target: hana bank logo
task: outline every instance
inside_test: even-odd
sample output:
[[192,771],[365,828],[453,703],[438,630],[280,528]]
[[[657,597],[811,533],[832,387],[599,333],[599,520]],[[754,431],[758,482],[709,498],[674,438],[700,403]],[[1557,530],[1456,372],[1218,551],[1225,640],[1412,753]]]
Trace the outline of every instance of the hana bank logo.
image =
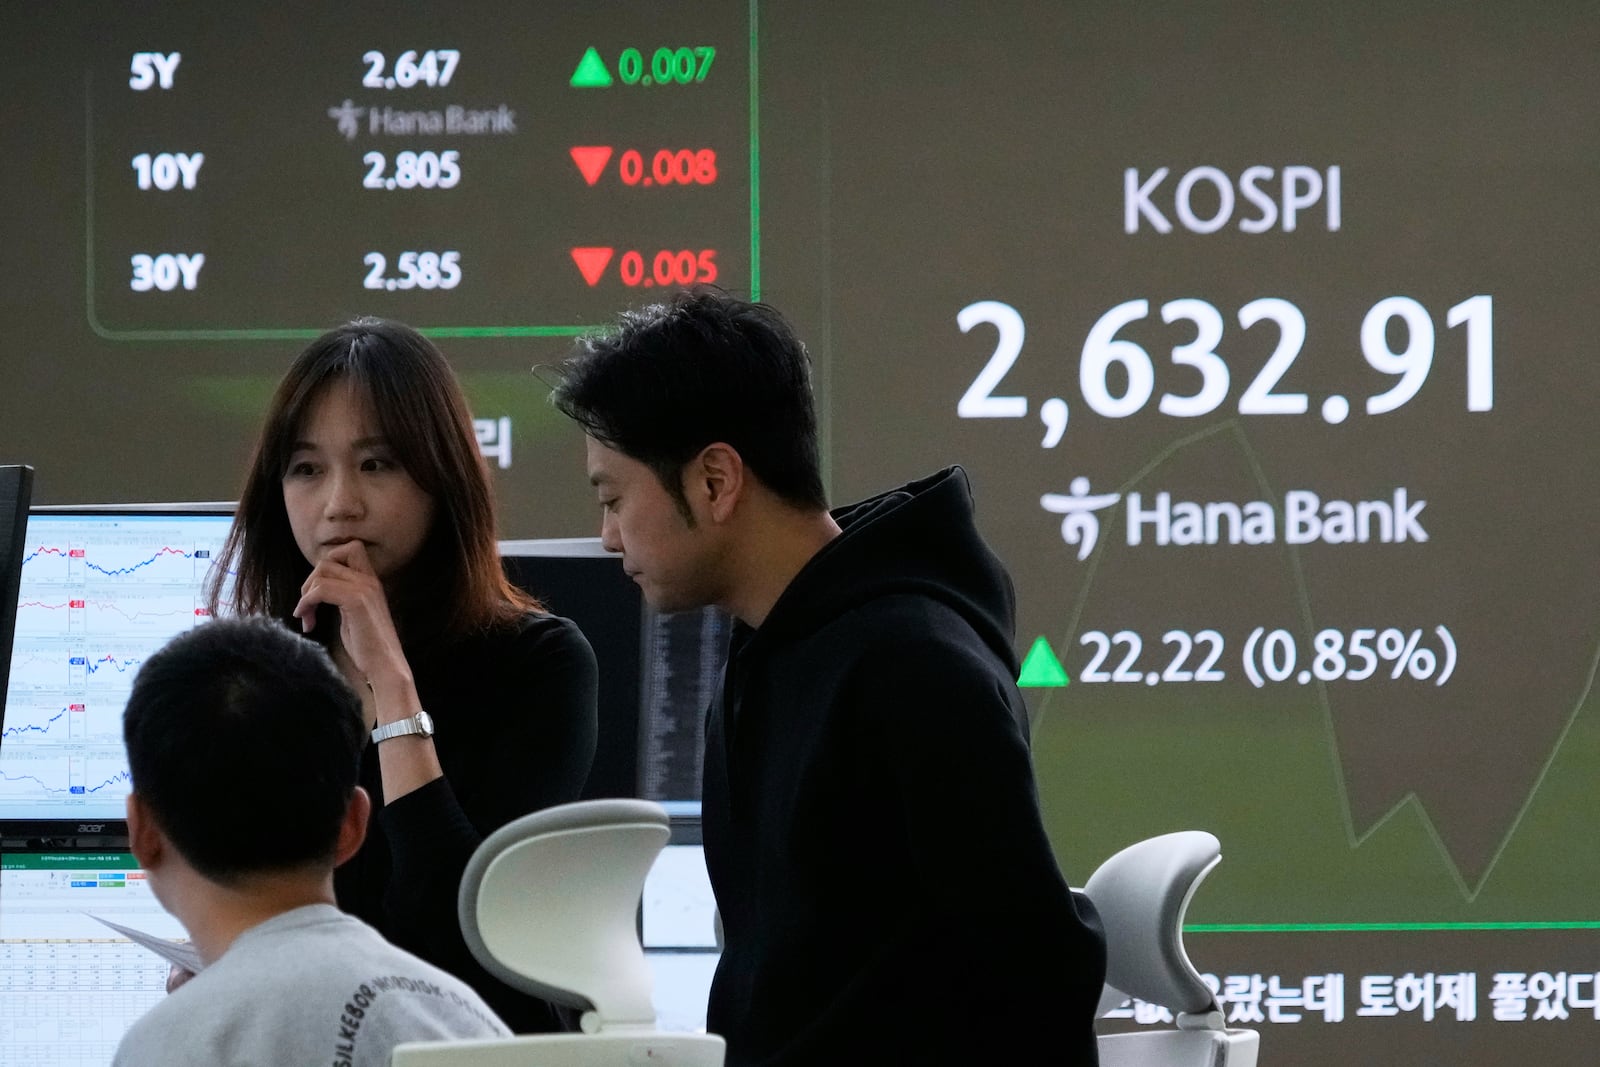
[[359,131],[359,121],[366,111],[364,107],[354,106],[352,99],[346,98],[341,106],[328,109],[327,116],[335,121],[339,133],[344,136],[347,141],[354,139]]
[[1068,494],[1045,493],[1039,500],[1044,511],[1061,516],[1061,537],[1068,546],[1076,546],[1078,561],[1087,560],[1100,538],[1100,520],[1096,513],[1121,502],[1125,506],[1127,546],[1161,548],[1172,546],[1260,545],[1277,543],[1338,545],[1426,543],[1431,539],[1422,517],[1428,503],[1403,485],[1385,495],[1366,499],[1324,499],[1311,490],[1293,489],[1279,500],[1174,500],[1170,492],[1162,490],[1147,499],[1141,492],[1092,494],[1087,477],[1073,478]]
[[1115,504],[1121,499],[1118,493],[1090,495],[1090,482],[1086,477],[1078,476],[1071,481],[1069,494],[1046,493],[1041,497],[1040,504],[1046,511],[1064,516],[1061,525],[1061,535],[1065,544],[1078,546],[1077,559],[1084,561],[1093,550],[1098,540],[1100,525],[1096,512]]

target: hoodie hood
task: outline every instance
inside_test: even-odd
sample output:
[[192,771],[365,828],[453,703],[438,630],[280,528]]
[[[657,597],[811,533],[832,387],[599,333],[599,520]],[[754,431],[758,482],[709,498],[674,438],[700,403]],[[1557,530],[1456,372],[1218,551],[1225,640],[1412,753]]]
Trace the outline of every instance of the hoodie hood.
[[970,485],[962,467],[953,466],[928,477],[831,512],[843,532],[814,556],[790,583],[750,642],[752,646],[806,634],[864,602],[895,594],[921,595],[940,601],[960,614],[994,653],[1016,674],[1014,589],[1006,570],[976,529]]

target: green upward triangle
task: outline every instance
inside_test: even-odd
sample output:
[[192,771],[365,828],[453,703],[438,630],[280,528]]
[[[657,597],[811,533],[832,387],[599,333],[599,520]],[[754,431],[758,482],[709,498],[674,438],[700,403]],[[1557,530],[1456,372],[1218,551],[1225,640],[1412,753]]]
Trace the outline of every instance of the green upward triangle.
[[1063,687],[1069,684],[1068,676],[1043,635],[1035,640],[1023,662],[1017,684],[1021,687]]
[[591,46],[586,51],[570,79],[570,85],[574,87],[608,87],[615,83],[612,76],[595,48]]

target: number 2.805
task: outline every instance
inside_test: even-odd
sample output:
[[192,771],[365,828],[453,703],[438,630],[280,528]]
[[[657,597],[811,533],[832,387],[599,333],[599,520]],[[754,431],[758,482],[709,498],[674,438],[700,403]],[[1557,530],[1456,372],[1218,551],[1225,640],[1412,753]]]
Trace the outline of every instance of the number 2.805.
[[458,150],[446,150],[436,153],[432,151],[398,153],[395,159],[395,169],[392,176],[386,176],[387,158],[383,152],[369,151],[363,157],[363,164],[369,169],[363,180],[364,188],[373,189],[452,188],[460,182],[462,175]]

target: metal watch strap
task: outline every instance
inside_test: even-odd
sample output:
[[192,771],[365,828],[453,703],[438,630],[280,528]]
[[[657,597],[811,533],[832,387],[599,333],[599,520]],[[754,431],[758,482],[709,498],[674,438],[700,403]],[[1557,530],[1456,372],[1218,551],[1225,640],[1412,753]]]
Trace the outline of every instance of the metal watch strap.
[[372,731],[371,738],[376,744],[397,737],[413,735],[419,735],[430,738],[434,732],[431,718],[425,710],[388,724],[378,726]]

